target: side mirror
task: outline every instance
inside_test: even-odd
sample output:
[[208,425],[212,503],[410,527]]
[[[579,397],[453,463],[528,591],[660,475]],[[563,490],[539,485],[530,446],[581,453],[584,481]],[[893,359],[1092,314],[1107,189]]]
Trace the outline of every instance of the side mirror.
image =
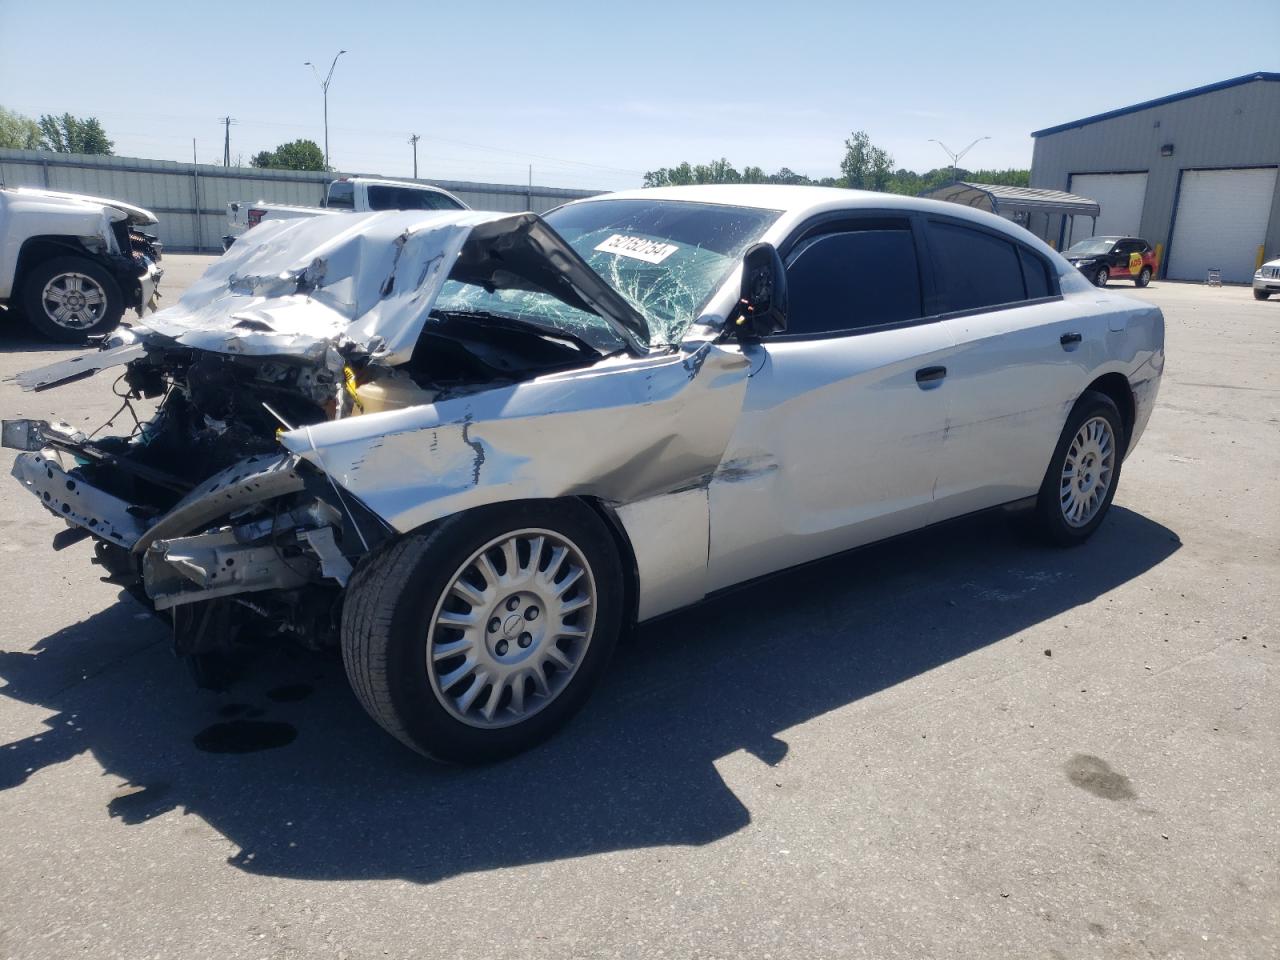
[[785,267],[775,247],[768,243],[756,243],[744,253],[740,298],[731,318],[730,328],[742,339],[755,340],[786,330],[788,302]]

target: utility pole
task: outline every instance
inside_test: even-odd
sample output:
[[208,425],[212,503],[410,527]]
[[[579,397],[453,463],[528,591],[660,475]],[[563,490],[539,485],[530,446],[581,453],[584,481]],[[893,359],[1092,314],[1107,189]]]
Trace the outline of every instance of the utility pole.
[[420,139],[416,133],[411,135],[408,141],[412,146],[413,150],[413,178],[418,179],[418,162],[417,145]]
[[975,140],[958,153],[954,152],[939,140],[930,138],[929,142],[937,143],[951,159],[952,163],[952,182],[957,181],[957,169],[959,160],[963,158],[976,144],[983,141],[993,139],[989,136],[984,136]]
[[224,124],[225,129],[224,140],[224,167],[230,167],[230,161],[229,130],[231,124],[237,121],[233,118],[227,116],[219,119],[220,122]]
[[324,153],[326,170],[330,169],[327,109],[327,94],[337,60],[342,55],[348,51],[340,50],[334,57],[328,72],[322,81],[315,65],[310,60],[303,63],[311,68],[322,88],[324,109]]

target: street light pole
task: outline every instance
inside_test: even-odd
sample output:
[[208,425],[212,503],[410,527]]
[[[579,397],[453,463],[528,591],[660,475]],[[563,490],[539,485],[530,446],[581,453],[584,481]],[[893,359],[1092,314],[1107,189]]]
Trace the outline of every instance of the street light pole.
[[957,178],[957,170],[959,161],[975,146],[982,141],[993,139],[989,136],[983,136],[975,140],[958,153],[954,152],[941,141],[936,139],[930,138],[929,142],[937,143],[944,151],[952,161],[952,182],[955,182]]
[[330,168],[329,159],[329,149],[327,107],[327,94],[338,58],[348,51],[340,50],[333,59],[327,74],[322,81],[315,65],[309,60],[303,64],[311,68],[322,88],[324,111],[324,153],[326,170]]

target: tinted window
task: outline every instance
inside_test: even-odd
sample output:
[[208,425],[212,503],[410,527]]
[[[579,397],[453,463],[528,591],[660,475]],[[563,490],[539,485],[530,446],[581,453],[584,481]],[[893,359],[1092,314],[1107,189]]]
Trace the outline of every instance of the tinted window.
[[459,205],[442,193],[397,186],[371,185],[368,189],[369,208],[374,211],[395,210],[425,210],[460,209]]
[[354,209],[354,186],[351,182],[337,181],[329,185],[326,205],[331,208]]
[[1053,290],[1047,265],[1044,260],[1024,248],[1019,247],[1018,250],[1022,265],[1027,298],[1032,299],[1047,297],[1053,295]]
[[1017,250],[1012,242],[978,230],[942,222],[930,222],[929,244],[945,312],[971,310],[1025,300],[1022,271]]
[[791,256],[787,270],[789,302],[788,334],[839,333],[866,327],[917,319],[922,315],[918,264],[911,232],[905,225],[901,228],[856,230],[821,235],[802,242]]

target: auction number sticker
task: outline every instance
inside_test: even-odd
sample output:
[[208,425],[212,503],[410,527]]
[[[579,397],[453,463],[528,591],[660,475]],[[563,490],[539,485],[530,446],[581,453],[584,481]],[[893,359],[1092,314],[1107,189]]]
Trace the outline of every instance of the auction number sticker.
[[638,237],[614,234],[594,248],[597,251],[631,258],[654,264],[661,263],[680,248],[676,245],[658,242]]

